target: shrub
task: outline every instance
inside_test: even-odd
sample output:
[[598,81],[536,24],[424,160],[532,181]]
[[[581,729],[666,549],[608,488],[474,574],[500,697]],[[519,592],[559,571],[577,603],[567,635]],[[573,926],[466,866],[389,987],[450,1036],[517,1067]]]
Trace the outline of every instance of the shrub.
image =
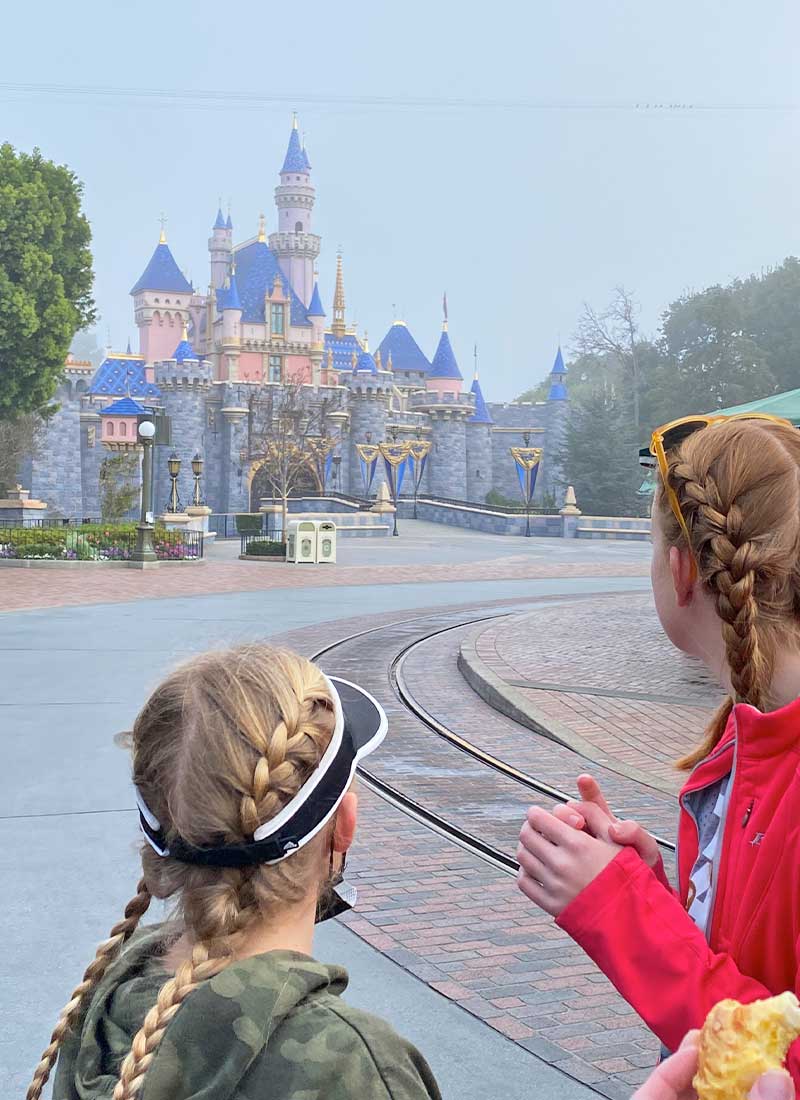
[[246,513],[244,514],[237,514],[235,517],[237,533],[241,534],[256,534],[262,532],[263,518],[261,513]]
[[245,552],[247,555],[258,556],[274,556],[276,557],[285,555],[285,546],[282,542],[265,539],[249,541],[246,545]]

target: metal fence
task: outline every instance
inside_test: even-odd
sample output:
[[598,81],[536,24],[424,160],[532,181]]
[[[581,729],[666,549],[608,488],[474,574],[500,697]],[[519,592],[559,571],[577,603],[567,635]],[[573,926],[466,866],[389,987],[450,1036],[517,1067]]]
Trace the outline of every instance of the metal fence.
[[246,533],[241,536],[240,553],[247,556],[285,558],[287,548],[283,542],[270,539],[259,533]]
[[[123,561],[132,560],[136,544],[136,529],[134,525],[118,527],[102,525],[7,527],[0,528],[0,559],[32,559],[62,561]],[[170,530],[157,527],[153,533],[153,543],[156,556],[159,561],[202,560],[204,552],[202,532]]]
[[[102,525],[102,519],[85,518],[80,520],[74,518],[48,517],[31,519],[26,518],[24,526],[29,527],[51,529],[58,529],[91,525]],[[0,519],[0,529],[17,528],[22,526],[17,519]]]

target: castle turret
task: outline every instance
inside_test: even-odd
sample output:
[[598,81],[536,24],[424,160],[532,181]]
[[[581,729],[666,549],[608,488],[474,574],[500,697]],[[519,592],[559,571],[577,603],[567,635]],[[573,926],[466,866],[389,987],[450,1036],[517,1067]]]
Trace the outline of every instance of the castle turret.
[[550,376],[550,388],[546,405],[547,429],[546,444],[541,463],[537,493],[553,495],[559,501],[566,485],[560,461],[563,448],[569,409],[569,402],[567,386],[567,371],[559,345]]
[[[326,315],[322,304],[317,281],[315,281],[313,293],[307,314],[312,325],[313,335],[310,355],[312,367],[312,381],[315,386],[320,384],[322,376],[324,345],[324,328]],[[326,371],[324,379],[326,383],[330,380]]]
[[134,314],[139,333],[140,356],[150,363],[163,359],[170,355],[180,339],[181,332],[190,315],[189,308],[193,292],[192,286],[180,270],[167,244],[165,232],[162,228],[158,245],[142,275],[130,292],[134,300]]
[[345,300],[342,260],[342,255],[339,251],[337,258],[336,279],[333,306],[333,318],[331,328],[331,332],[336,339],[341,339],[346,335]]
[[[376,362],[370,351],[365,337],[364,345],[353,353],[352,373],[339,380],[346,384],[350,392],[350,452],[348,465],[350,472],[350,493],[363,496],[364,490],[361,473],[361,464],[356,448],[357,444],[378,444],[386,440],[386,428],[393,388],[393,380],[390,371],[379,370]],[[371,491],[373,495],[385,477],[383,461],[379,458]]]
[[431,365],[414,338],[405,321],[395,320],[378,348],[384,363],[391,361],[395,376],[395,382],[398,387],[418,388],[425,385],[431,369]]
[[314,286],[314,265],[320,251],[321,239],[311,232],[312,216],[315,199],[315,190],[310,177],[311,168],[305,148],[301,142],[295,116],[284,162],[280,172],[280,183],[275,192],[278,219],[276,232],[270,235],[269,244],[291,286],[306,307],[310,303]]
[[450,342],[448,330],[446,295],[443,302],[444,317],[441,336],[434,356],[426,383],[427,388],[442,398],[448,397],[455,398],[461,393],[463,378]]
[[477,351],[476,346],[474,376],[470,392],[474,401],[475,412],[466,420],[467,490],[466,500],[482,504],[492,485],[492,419],[483,396],[478,376]]
[[226,223],[220,206],[208,243],[210,259],[211,279],[212,288],[217,289],[223,286],[230,266],[232,250],[232,226],[229,215]]
[[241,322],[243,309],[239,294],[234,265],[232,269],[228,286],[224,290],[222,300],[222,329],[220,375],[221,380],[238,381],[238,369],[241,339]]

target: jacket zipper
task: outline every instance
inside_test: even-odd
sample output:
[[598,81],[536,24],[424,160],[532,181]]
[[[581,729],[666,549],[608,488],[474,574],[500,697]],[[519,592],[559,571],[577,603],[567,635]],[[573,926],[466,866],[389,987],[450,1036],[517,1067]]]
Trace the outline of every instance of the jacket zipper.
[[750,818],[754,805],[754,798],[747,807],[742,820],[741,827],[743,829],[745,829]]
[[[691,781],[692,777],[701,766],[711,762],[729,750],[730,743],[721,748],[714,751],[709,757],[695,765],[687,781],[687,786]],[[699,844],[699,829],[697,821],[692,811],[684,802],[684,795],[680,795],[679,800],[679,808],[685,812],[695,826]],[[678,826],[676,841],[676,867],[678,878],[678,888],[680,889],[680,823]],[[696,789],[701,790],[713,784],[709,783],[702,787]],[[735,762],[736,744],[734,740],[734,766]]]

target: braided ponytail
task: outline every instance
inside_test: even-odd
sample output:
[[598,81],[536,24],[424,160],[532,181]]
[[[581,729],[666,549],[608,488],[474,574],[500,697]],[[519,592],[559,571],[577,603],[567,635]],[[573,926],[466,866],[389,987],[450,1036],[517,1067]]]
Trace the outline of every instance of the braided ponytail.
[[74,1029],[81,1017],[91,994],[122,947],[136,929],[142,917],[149,907],[151,895],[143,877],[138,884],[136,895],[128,902],[124,912],[124,918],[112,928],[108,939],[99,945],[96,955],[86,970],[82,980],[73,992],[69,1001],[62,1011],[52,1034],[49,1044],[43,1053],[26,1095],[26,1100],[38,1100],[48,1080],[61,1045],[68,1032]]
[[[696,432],[670,454],[669,481],[676,494],[691,537],[691,548],[704,589],[713,597],[721,625],[732,693],[713,718],[700,745],[677,763],[688,770],[710,753],[722,737],[734,702],[745,702],[763,711],[771,705],[770,692],[778,644],[792,638],[797,645],[800,598],[800,433],[785,426],[758,421],[728,421]],[[668,545],[685,541],[662,493],[655,500]]]
[[[134,726],[134,779],[164,827],[199,845],[222,835],[231,843],[250,839],[258,826],[276,814],[297,792],[316,767],[333,733],[333,710],[327,686],[319,670],[299,656],[258,646],[245,646],[228,652],[207,654],[183,666],[154,694]],[[302,900],[320,881],[325,869],[321,851],[329,835],[325,833],[281,863],[239,869],[190,866],[157,856],[147,844],[142,849],[143,867],[157,897],[177,896],[192,954],[162,987],[121,1066],[112,1100],[135,1100],[168,1025],[189,994],[234,961],[243,934],[259,917]]]

